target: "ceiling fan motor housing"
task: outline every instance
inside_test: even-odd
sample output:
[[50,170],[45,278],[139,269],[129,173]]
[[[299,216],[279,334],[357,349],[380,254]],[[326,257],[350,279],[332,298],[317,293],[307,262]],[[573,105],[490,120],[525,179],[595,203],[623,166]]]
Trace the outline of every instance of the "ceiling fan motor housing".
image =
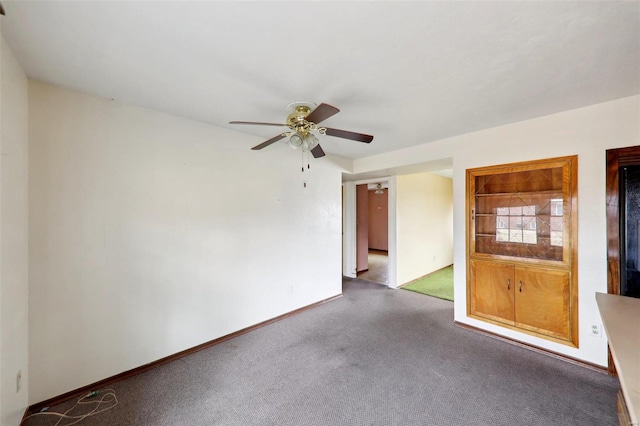
[[304,135],[308,134],[308,133],[312,126],[312,124],[306,120],[306,116],[310,114],[311,110],[308,106],[302,105],[298,105],[291,114],[287,117],[287,123],[290,128],[294,131],[301,133]]

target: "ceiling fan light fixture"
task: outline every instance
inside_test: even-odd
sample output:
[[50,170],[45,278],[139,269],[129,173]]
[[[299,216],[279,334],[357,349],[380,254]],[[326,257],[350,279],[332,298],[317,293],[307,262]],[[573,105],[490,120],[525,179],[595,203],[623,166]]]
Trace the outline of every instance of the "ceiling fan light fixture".
[[298,133],[294,133],[289,139],[289,144],[291,148],[296,149],[302,146],[303,146],[303,136]]
[[310,133],[306,136],[305,141],[307,146],[309,150],[311,150],[317,146],[319,142],[318,138],[314,135]]

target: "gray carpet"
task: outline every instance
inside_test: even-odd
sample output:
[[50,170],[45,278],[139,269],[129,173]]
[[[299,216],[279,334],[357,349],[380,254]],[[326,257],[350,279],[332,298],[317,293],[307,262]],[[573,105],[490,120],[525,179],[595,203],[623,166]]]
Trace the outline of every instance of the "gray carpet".
[[[344,297],[121,382],[114,386],[120,403],[114,409],[82,421],[81,425],[478,425],[617,425],[616,403],[617,379],[454,326],[452,303],[412,292],[395,290],[356,279],[345,279]],[[32,420],[25,425],[50,425],[56,421]],[[51,409],[62,412],[68,404]]]

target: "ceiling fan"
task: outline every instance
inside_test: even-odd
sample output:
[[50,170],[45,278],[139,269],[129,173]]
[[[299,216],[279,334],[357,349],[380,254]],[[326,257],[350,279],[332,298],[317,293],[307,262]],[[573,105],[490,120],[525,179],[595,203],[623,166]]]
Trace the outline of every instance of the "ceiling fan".
[[318,158],[326,155],[313,132],[323,135],[327,135],[352,140],[360,142],[369,143],[373,140],[373,136],[354,132],[325,127],[318,126],[319,123],[338,113],[340,110],[330,105],[323,103],[317,106],[312,103],[304,101],[291,102],[287,107],[289,114],[285,124],[274,123],[239,121],[231,121],[230,124],[273,126],[289,127],[288,130],[260,144],[253,147],[252,150],[259,150],[268,146],[284,138],[289,138],[288,143],[292,148],[300,148],[304,151],[310,151],[314,158]]

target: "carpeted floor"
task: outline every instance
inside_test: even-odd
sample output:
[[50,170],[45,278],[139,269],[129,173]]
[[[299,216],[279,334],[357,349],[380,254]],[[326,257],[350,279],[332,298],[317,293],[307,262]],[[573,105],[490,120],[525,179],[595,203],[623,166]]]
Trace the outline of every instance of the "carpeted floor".
[[[486,425],[613,426],[617,424],[616,407],[617,380],[606,375],[457,327],[453,323],[453,305],[449,302],[407,291],[393,290],[357,279],[345,279],[343,297],[113,385],[120,403],[114,409],[88,419],[79,425],[190,425]],[[33,420],[28,425],[53,425],[56,420],[46,422]],[[71,404],[51,408],[59,412]]]
[[434,272],[428,275],[418,279],[402,287],[403,289],[451,301],[453,301],[453,265]]

